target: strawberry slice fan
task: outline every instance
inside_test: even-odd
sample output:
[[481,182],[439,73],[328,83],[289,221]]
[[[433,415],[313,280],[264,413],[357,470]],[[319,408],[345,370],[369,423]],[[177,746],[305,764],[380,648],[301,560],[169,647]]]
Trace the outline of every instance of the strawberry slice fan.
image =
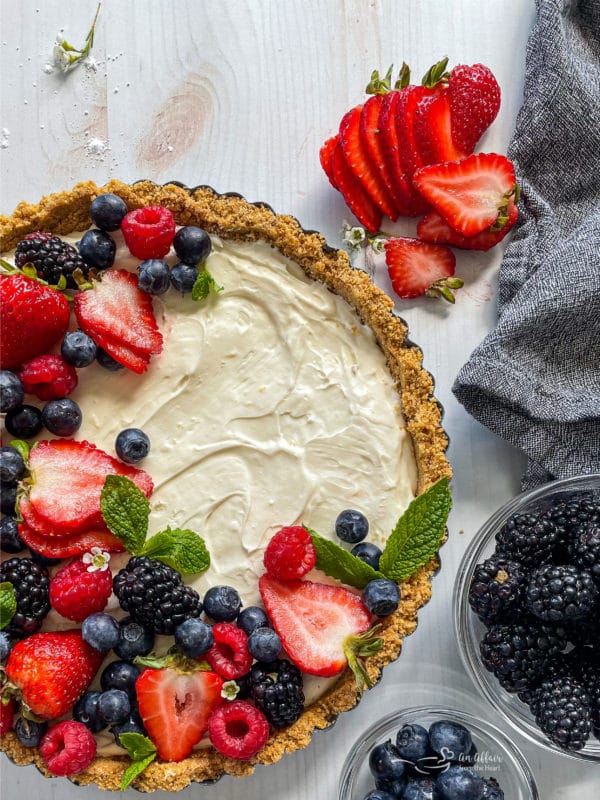
[[456,258],[448,246],[460,249],[486,251],[500,243],[517,221],[518,188],[512,164],[502,154],[473,152],[479,140],[500,111],[501,90],[490,69],[482,64],[458,65],[448,72],[446,57],[429,69],[418,85],[410,84],[410,70],[405,63],[392,87],[392,66],[383,78],[375,70],[366,89],[369,99],[344,114],[337,134],[326,141],[319,153],[320,162],[333,188],[340,192],[353,214],[371,235],[379,235],[383,216],[395,221],[399,217],[419,217],[415,238],[393,237],[384,250],[393,290],[403,299],[424,295],[454,302],[454,291],[462,286],[461,278],[454,277]]

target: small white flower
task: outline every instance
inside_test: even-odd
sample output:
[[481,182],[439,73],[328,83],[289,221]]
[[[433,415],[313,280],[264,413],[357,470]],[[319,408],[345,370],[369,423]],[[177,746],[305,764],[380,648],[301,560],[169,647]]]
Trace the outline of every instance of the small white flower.
[[230,700],[234,700],[237,696],[240,690],[240,686],[236,682],[235,680],[225,681],[222,685],[221,694],[222,698]]
[[56,42],[53,51],[53,58],[56,65],[64,74],[74,67],[84,59],[89,56],[93,43],[95,28],[101,4],[99,3],[90,29],[87,35],[84,46],[80,49],[74,47],[59,33],[56,38]]
[[63,45],[63,40],[57,37],[57,42],[54,47],[53,52],[53,57],[55,65],[63,72],[68,72],[75,62],[73,60],[74,52],[68,52]]
[[347,245],[352,248],[358,248],[366,241],[366,232],[364,228],[356,226],[345,229],[343,238]]
[[82,562],[88,565],[87,572],[103,571],[109,568],[110,554],[98,547],[93,547],[90,552],[85,553],[82,557]]
[[385,245],[387,238],[379,236],[374,238],[370,241],[370,245],[375,253],[383,253],[385,250]]

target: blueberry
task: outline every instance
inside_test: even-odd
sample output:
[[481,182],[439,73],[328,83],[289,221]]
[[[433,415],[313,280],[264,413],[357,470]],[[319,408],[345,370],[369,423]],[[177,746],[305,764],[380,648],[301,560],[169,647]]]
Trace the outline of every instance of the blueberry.
[[136,709],[132,709],[129,718],[123,722],[119,724],[111,726],[110,730],[114,735],[116,744],[123,747],[119,736],[124,733],[136,733],[147,737],[147,732],[143,724],[143,720]]
[[124,366],[118,362],[104,350],[98,346],[97,348],[96,359],[98,364],[105,369],[115,372],[120,370],[124,368]]
[[471,769],[453,765],[437,777],[434,786],[433,796],[434,800],[481,800],[484,789],[484,780]]
[[110,689],[102,692],[98,700],[98,717],[108,725],[116,725],[124,722],[129,718],[131,707],[129,696],[125,691],[118,689]]
[[406,784],[407,778],[405,776],[393,780],[382,778],[377,778],[375,782],[377,789],[389,793],[395,798],[402,797]]
[[394,581],[384,578],[377,578],[368,582],[364,588],[362,598],[364,604],[371,613],[380,616],[385,616],[391,613],[397,609],[400,599],[400,590],[398,586]]
[[93,339],[80,329],[66,333],[61,346],[61,354],[64,360],[71,365],[77,368],[85,367],[89,365],[96,359],[97,351],[97,347]]
[[50,558],[43,555],[29,548],[30,554],[31,559],[35,562],[43,566],[53,566],[60,563],[63,560],[60,558]]
[[250,635],[248,639],[248,650],[255,659],[259,661],[268,662],[276,660],[280,652],[282,646],[281,641],[278,635],[272,628],[266,627],[258,627]]
[[227,586],[213,586],[205,594],[203,602],[205,611],[207,615],[217,622],[231,622],[235,620],[241,608],[241,599],[239,594],[233,587]]
[[38,746],[43,736],[47,730],[48,726],[47,722],[36,722],[21,716],[16,721],[14,725],[14,731],[19,742],[23,747],[33,748]]
[[107,652],[116,646],[119,639],[119,623],[110,615],[103,612],[97,612],[90,615],[83,621],[81,631],[83,639],[94,649],[101,652]]
[[211,252],[212,244],[209,236],[203,229],[193,226],[186,226],[177,231],[173,240],[173,246],[175,251],[181,262],[189,265],[196,266],[205,260]]
[[412,778],[408,780],[402,796],[402,800],[433,800],[433,794],[434,782],[428,778]]
[[48,401],[42,411],[42,421],[45,428],[51,433],[57,436],[64,437],[72,436],[79,428],[82,422],[82,415],[81,410],[78,404],[69,398],[65,397]]
[[13,643],[10,638],[6,631],[0,631],[0,661],[5,661],[13,647]]
[[269,626],[269,620],[265,611],[260,606],[248,606],[240,611],[236,622],[237,626],[243,630],[248,636],[257,628]]
[[148,259],[139,264],[138,270],[139,274],[138,279],[138,285],[141,290],[151,295],[162,295],[167,291],[170,285],[170,271],[168,265],[163,261],[159,259]]
[[170,280],[172,285],[175,289],[183,294],[191,292],[195,283],[199,271],[194,266],[182,263],[178,263],[172,267],[170,274]]
[[0,413],[6,413],[18,407],[23,403],[24,397],[24,388],[18,376],[13,372],[6,370],[0,370]]
[[391,794],[385,791],[376,789],[369,792],[365,796],[362,800],[396,800],[396,795]]
[[25,471],[25,464],[21,455],[13,446],[4,446],[0,448],[0,481],[5,482],[10,482],[19,480],[23,475]]
[[379,563],[382,553],[381,549],[374,544],[369,542],[360,542],[353,547],[351,551],[352,555],[356,556],[372,567],[377,570],[379,569]]
[[8,516],[15,516],[16,512],[17,492],[17,482],[12,482],[4,483],[0,482],[0,512]]
[[109,234],[101,230],[93,229],[85,232],[78,245],[79,252],[84,262],[89,266],[98,270],[104,270],[111,267],[114,262],[116,250],[115,242]]
[[33,437],[39,433],[43,426],[40,410],[32,405],[25,404],[12,409],[6,414],[5,421],[6,430],[14,437],[22,439],[28,439]]
[[115,443],[115,450],[119,458],[126,463],[133,464],[139,462],[148,455],[150,448],[150,441],[147,435],[141,430],[137,428],[123,429],[117,436]]
[[505,800],[505,796],[504,792],[498,783],[495,778],[484,779],[484,791],[481,800]]
[[118,657],[127,661],[133,661],[134,657],[148,655],[151,651],[154,645],[154,632],[151,628],[147,628],[134,621],[129,616],[119,622],[119,634],[118,643],[112,648]]
[[212,628],[210,625],[196,618],[189,618],[179,625],[175,630],[175,642],[187,656],[194,658],[199,657],[208,651],[212,646],[214,642]]
[[360,512],[352,509],[348,509],[341,512],[336,519],[335,528],[335,532],[340,539],[348,543],[355,544],[365,539],[368,533],[369,528],[368,519]]
[[101,687],[103,691],[111,689],[118,689],[126,692],[131,699],[135,699],[135,687],[136,681],[141,672],[140,668],[133,664],[126,661],[113,661],[106,666],[100,677]]
[[431,753],[428,731],[423,726],[416,724],[406,724],[401,727],[396,736],[396,747],[400,755],[406,760],[415,764],[420,760],[432,754]]
[[101,695],[100,691],[87,691],[79,698],[72,711],[73,719],[84,724],[93,733],[97,733],[105,727],[105,723],[100,717],[98,713],[98,702]]
[[18,533],[18,525],[14,516],[4,516],[0,521],[0,550],[3,552],[13,554],[21,552],[26,548]]
[[430,725],[429,732],[430,745],[433,751],[448,761],[453,762],[464,761],[468,756],[471,750],[473,744],[470,732],[462,724],[449,720],[440,720]]
[[[372,748],[369,755],[369,767],[372,774],[376,780],[382,779],[387,782],[393,782],[403,779],[405,776],[406,765],[391,740],[387,741]],[[378,788],[384,788],[379,785]]]
[[124,201],[117,195],[110,193],[104,193],[95,198],[90,205],[90,217],[93,223],[100,229],[106,231],[115,231],[119,229],[122,221],[128,210]]

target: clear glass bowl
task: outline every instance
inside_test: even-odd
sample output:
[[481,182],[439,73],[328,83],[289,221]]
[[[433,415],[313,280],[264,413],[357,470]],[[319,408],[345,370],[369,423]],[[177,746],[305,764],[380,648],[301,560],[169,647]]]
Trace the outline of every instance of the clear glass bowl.
[[460,565],[454,591],[453,605],[455,630],[461,656],[466,669],[480,691],[493,706],[520,733],[536,744],[573,758],[600,762],[600,741],[591,736],[586,747],[579,751],[566,751],[549,741],[536,725],[528,706],[515,695],[505,691],[492,673],[486,670],[481,661],[479,643],[485,632],[485,626],[472,611],[468,602],[468,591],[475,566],[493,554],[495,547],[495,534],[511,515],[518,513],[540,512],[548,508],[555,499],[568,499],[587,492],[600,497],[600,474],[596,474],[554,481],[533,490],[520,494],[496,511],[481,528],[471,542]]
[[484,778],[496,778],[508,800],[539,800],[539,794],[531,771],[521,752],[501,731],[491,724],[468,713],[440,706],[418,706],[398,711],[384,717],[364,732],[352,747],[346,759],[341,774],[338,800],[362,800],[369,791],[375,788],[374,781],[369,769],[369,753],[374,746],[389,739],[393,741],[399,728],[408,723],[417,723],[427,728],[434,722],[442,719],[455,721],[463,725],[470,731],[478,752],[477,771]]

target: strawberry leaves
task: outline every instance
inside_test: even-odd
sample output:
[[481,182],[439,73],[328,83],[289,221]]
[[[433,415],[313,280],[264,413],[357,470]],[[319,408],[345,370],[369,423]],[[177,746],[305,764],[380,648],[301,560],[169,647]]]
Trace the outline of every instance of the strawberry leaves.
[[150,510],[150,504],[142,491],[128,477],[116,475],[108,475],[102,488],[100,505],[103,519],[112,534],[122,541],[128,551],[134,555],[142,555],[159,560],[184,574],[198,574],[207,570],[210,564],[210,557],[202,538],[192,530],[167,528],[146,540]]

